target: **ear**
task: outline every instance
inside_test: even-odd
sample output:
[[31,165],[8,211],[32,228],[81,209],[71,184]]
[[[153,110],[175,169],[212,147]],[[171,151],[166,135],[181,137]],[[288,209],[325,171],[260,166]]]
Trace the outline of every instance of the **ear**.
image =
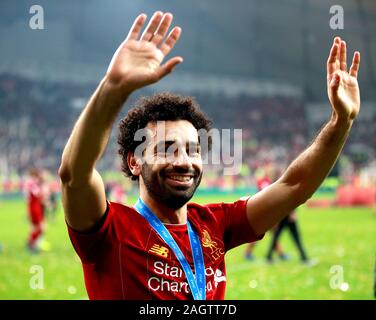
[[135,156],[133,152],[128,152],[127,157],[127,163],[129,168],[131,172],[134,176],[139,176],[141,173],[141,167],[142,167],[141,163],[141,159],[139,159]]

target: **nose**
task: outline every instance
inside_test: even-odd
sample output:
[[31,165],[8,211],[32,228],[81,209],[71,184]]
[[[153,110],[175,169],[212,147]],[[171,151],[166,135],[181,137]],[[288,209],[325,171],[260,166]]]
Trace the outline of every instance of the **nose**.
[[174,155],[174,157],[172,163],[173,166],[176,167],[187,168],[187,169],[191,168],[192,165],[191,160],[185,149],[179,147]]

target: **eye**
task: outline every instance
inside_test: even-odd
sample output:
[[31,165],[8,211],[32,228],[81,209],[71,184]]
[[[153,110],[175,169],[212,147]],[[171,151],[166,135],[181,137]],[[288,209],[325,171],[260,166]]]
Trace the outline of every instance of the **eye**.
[[165,157],[173,155],[177,149],[176,144],[172,143],[162,143],[158,144],[155,150],[155,153],[156,155]]
[[174,154],[176,149],[177,148],[173,145],[170,145],[165,148],[165,152],[166,156],[169,156]]
[[167,156],[168,154],[168,147],[161,147],[156,150],[156,154],[160,156]]
[[200,150],[200,145],[198,144],[189,144],[188,149],[186,151],[189,156],[195,156],[200,155],[201,149]]

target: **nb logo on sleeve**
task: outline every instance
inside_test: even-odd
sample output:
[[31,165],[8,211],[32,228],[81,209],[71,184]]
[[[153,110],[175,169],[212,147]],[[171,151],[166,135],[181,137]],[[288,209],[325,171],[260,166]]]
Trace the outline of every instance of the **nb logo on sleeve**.
[[166,258],[168,257],[169,249],[163,246],[156,244],[154,244],[149,251],[149,252],[154,253],[158,255]]

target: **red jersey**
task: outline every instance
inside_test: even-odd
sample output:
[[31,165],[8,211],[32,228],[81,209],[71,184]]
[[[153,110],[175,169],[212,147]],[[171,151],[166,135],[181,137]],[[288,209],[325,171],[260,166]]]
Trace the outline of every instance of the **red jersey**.
[[43,219],[43,213],[44,209],[43,204],[43,194],[41,185],[34,179],[30,179],[30,180],[26,182],[24,187],[27,197],[27,203],[29,216],[32,222],[32,223],[36,224],[40,223]]
[[[133,208],[116,203],[110,202],[105,215],[95,230],[88,232],[77,232],[68,226],[69,235],[73,245],[82,262],[87,292],[90,299],[138,299],[143,300],[156,299],[160,300],[175,299],[193,299],[185,274],[178,260],[173,252],[154,230],[141,214]],[[246,214],[246,200],[240,200],[230,204],[219,203],[202,206],[197,204],[188,204],[188,219],[200,238],[203,252],[206,277],[206,296],[207,300],[218,299],[224,299],[226,284],[226,272],[224,256],[228,250],[242,244],[259,240],[262,236],[257,237],[249,224]],[[194,267],[187,228],[187,224],[179,225],[165,225],[185,256],[193,271]]]

